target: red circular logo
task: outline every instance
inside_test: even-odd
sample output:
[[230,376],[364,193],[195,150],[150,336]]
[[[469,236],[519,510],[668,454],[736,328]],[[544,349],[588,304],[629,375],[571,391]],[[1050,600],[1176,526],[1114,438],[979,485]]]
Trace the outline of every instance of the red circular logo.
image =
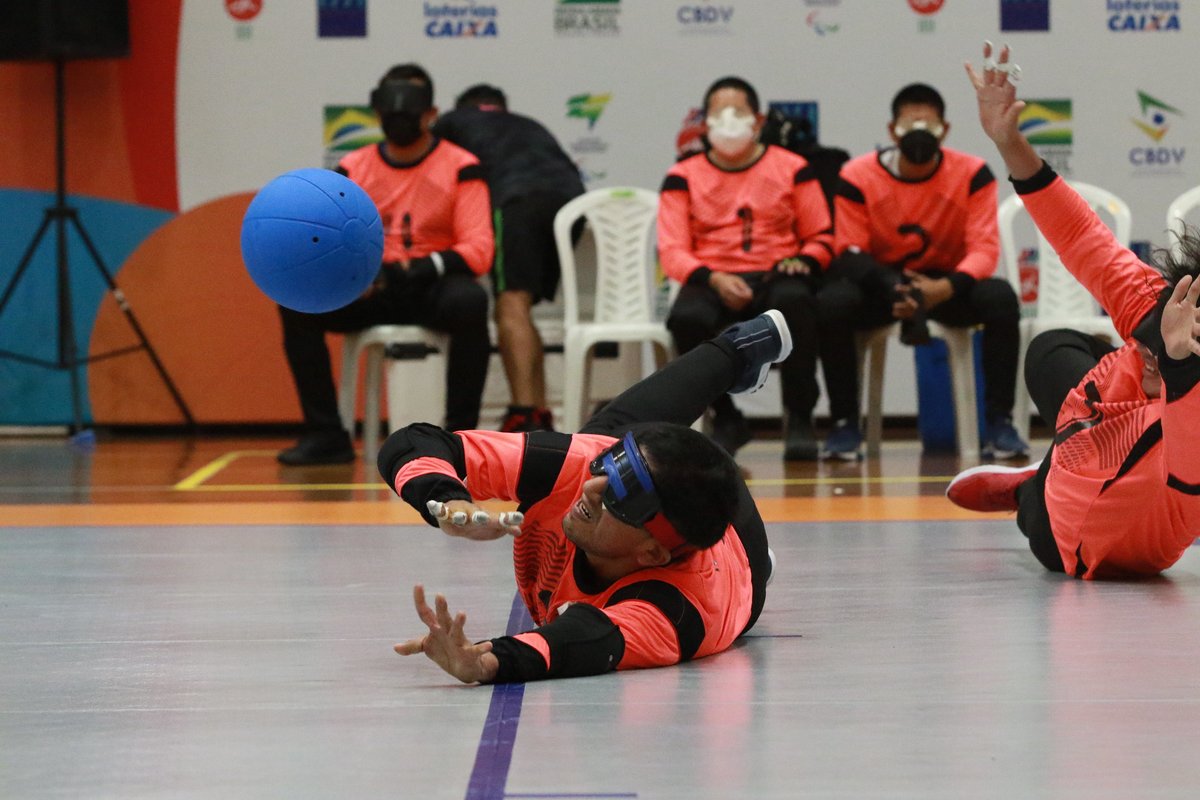
[[941,9],[944,4],[944,0],[908,0],[910,7],[919,14],[926,15],[931,15],[937,13]]
[[261,10],[263,0],[224,0],[225,9],[230,16],[239,21],[245,22],[251,20],[259,14]]

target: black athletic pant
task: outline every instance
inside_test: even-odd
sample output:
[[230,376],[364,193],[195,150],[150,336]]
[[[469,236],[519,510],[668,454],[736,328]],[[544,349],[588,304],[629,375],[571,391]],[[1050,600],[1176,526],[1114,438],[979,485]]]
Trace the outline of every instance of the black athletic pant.
[[[717,397],[727,392],[742,371],[742,365],[731,344],[722,339],[714,339],[699,345],[625,391],[598,411],[583,427],[580,432],[620,437],[626,431],[646,423],[665,422],[688,425],[693,423]],[[764,523],[744,481],[739,478],[739,503],[733,526],[745,549],[751,570],[753,592],[751,614],[743,633],[754,625],[764,605],[767,579],[771,570]]]
[[[781,365],[782,403],[787,412],[807,420],[811,416],[819,394],[816,378],[816,363],[818,350],[816,301],[813,281],[810,277],[767,273],[739,274],[751,287],[754,297],[744,309],[735,311],[725,306],[715,291],[707,286],[686,284],[682,286],[669,313],[666,325],[672,335],[676,349],[681,354],[687,353],[734,322],[749,319],[769,309],[779,309],[787,322],[793,342],[793,352]],[[732,403],[723,393],[711,399],[720,411],[732,411]]]
[[[325,342],[325,332],[355,332],[380,324],[416,324],[449,334],[450,342],[447,360],[445,426],[449,431],[477,428],[491,345],[487,324],[488,302],[487,292],[470,276],[450,274],[424,287],[412,287],[407,281],[393,277],[386,285],[340,309],[322,314],[304,314],[280,307],[285,351],[298,393],[306,428],[310,431],[330,431],[342,428],[328,349]],[[422,387],[411,387],[418,393]]]
[[[1060,409],[1068,394],[1101,359],[1116,348],[1099,339],[1070,329],[1058,329],[1045,332],[1034,338],[1026,354],[1025,379],[1030,395],[1042,419],[1053,427]],[[1063,573],[1064,567],[1051,528],[1045,500],[1045,481],[1051,465],[1052,445],[1035,476],[1020,486],[1017,492],[1018,504],[1017,521],[1019,529],[1027,536],[1032,553],[1049,570]]]
[[[856,332],[893,323],[892,307],[896,294],[894,286],[903,280],[902,272],[885,266],[867,254],[848,252],[833,261],[817,296],[820,325],[821,358],[832,419],[858,420],[860,416]],[[969,292],[954,296],[928,311],[929,318],[955,328],[983,324],[982,348],[986,418],[990,421],[1012,415],[1020,347],[1019,328],[1020,310],[1016,294],[1005,280],[990,278],[975,282]],[[948,276],[947,271],[929,270],[923,274],[936,278]]]

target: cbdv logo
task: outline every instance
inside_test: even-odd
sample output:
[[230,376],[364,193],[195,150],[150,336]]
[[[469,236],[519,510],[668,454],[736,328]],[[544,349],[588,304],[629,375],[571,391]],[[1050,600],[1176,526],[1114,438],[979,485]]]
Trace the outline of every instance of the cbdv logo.
[[1028,99],[1018,119],[1019,128],[1041,157],[1057,172],[1065,177],[1071,177],[1070,158],[1073,152],[1072,99]]
[[734,9],[733,5],[714,5],[689,4],[679,6],[675,13],[676,20],[680,27],[680,32],[690,34],[728,34],[732,32],[731,25]]
[[1050,27],[1049,20],[1049,0],[1000,0],[1000,26],[1002,31],[1048,31]]
[[584,119],[587,123],[587,134],[568,144],[567,148],[574,160],[585,183],[589,185],[607,177],[607,165],[603,159],[609,148],[607,141],[591,133],[611,99],[611,93],[595,94],[584,93],[571,96],[566,102],[566,117]]
[[498,13],[497,6],[493,5],[470,3],[440,3],[424,2],[423,7],[426,20],[425,35],[431,38],[471,38],[494,37],[498,35],[497,21]]
[[1109,14],[1107,23],[1110,30],[1116,32],[1160,32],[1180,30],[1180,0],[1106,0],[1106,9]]
[[[1174,118],[1184,116],[1179,109],[1138,89],[1137,93],[1141,117],[1131,117],[1131,122],[1157,145],[1162,141],[1169,131]],[[1185,155],[1185,147],[1153,146],[1131,148],[1129,155],[1130,163],[1144,171],[1169,172],[1178,172]]]
[[557,0],[554,21],[555,34],[563,35],[619,35],[620,0]]

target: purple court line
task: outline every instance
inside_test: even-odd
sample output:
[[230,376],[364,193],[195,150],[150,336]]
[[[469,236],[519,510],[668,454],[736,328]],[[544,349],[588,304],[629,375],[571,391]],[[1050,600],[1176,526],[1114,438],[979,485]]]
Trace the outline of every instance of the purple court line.
[[508,800],[524,799],[551,800],[597,800],[638,798],[637,793],[516,793],[503,795]]
[[508,794],[504,795],[506,799],[511,800],[518,798],[523,798],[543,800],[600,800],[604,798],[637,798],[637,792],[617,792],[616,794],[574,793],[567,794],[557,793],[536,793]]
[[[523,683],[494,685],[489,709],[483,728],[466,794],[466,800],[503,800],[518,726],[525,687]],[[522,601],[520,594],[515,594],[505,635],[513,635],[532,628],[533,622]]]

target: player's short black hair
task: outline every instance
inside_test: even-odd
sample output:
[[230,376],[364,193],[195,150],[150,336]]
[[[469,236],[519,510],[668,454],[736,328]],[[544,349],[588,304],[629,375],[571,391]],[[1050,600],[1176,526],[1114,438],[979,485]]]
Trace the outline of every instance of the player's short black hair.
[[940,93],[931,86],[923,83],[913,83],[902,88],[893,98],[891,106],[893,121],[898,118],[902,107],[909,105],[926,105],[934,107],[937,111],[939,117],[945,119],[945,105],[944,100]]
[[459,109],[483,105],[495,105],[507,111],[507,100],[503,91],[498,87],[484,83],[480,83],[467,88],[456,98],[455,107]]
[[434,83],[428,72],[418,64],[410,62],[393,66],[380,78],[376,88],[382,87],[385,83],[393,81],[406,81],[421,84],[427,88],[425,100],[427,106],[433,106],[434,88]]
[[746,95],[747,101],[751,109],[755,114],[759,113],[760,105],[758,94],[752,85],[742,78],[735,76],[726,76],[715,81],[707,90],[703,99],[702,108],[707,114],[709,102],[713,94],[722,89],[730,88],[742,91]]
[[1170,236],[1174,241],[1174,248],[1156,248],[1153,252],[1152,265],[1160,271],[1167,284],[1159,293],[1155,307],[1134,330],[1133,336],[1160,356],[1162,348],[1161,331],[1161,316],[1176,286],[1183,277],[1190,276],[1200,280],[1200,228],[1184,224],[1182,232]]
[[739,471],[735,463],[726,451],[705,435],[685,426],[662,423],[635,429],[634,438],[647,461],[664,514],[684,539],[699,549],[706,549],[720,541],[737,512]]

